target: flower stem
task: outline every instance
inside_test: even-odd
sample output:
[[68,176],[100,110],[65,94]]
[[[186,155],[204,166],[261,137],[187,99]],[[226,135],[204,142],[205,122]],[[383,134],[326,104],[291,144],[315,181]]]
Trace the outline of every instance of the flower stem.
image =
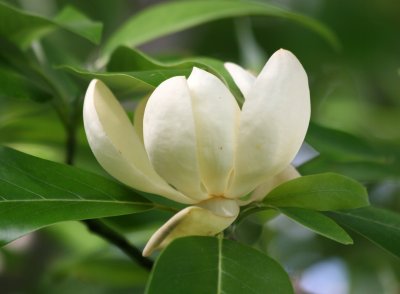
[[118,247],[122,251],[129,256],[132,260],[136,262],[143,267],[150,271],[153,265],[153,260],[143,257],[141,251],[131,244],[129,243],[127,239],[110,228],[102,222],[98,220],[82,220],[86,225],[90,231],[98,235],[107,241]]

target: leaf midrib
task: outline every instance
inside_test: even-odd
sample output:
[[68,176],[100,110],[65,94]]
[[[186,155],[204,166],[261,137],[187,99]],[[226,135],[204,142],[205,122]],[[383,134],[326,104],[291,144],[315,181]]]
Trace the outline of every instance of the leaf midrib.
[[[14,169],[35,181],[37,181],[47,186],[54,188],[63,192],[66,192],[72,196],[78,197],[74,198],[68,199],[72,201],[77,199],[86,200],[86,198],[84,198],[80,195],[70,190],[50,182],[43,181],[43,180],[30,174],[16,166],[9,164],[7,161],[1,160],[0,161],[2,164]],[[117,200],[113,197],[105,192],[80,181],[74,178],[68,177],[68,179],[90,188],[103,195],[110,200],[102,200],[102,202],[121,203],[135,203],[137,202],[123,201]],[[40,199],[47,200],[55,200],[57,199],[47,198],[37,193],[33,190],[25,188],[16,183],[8,181],[7,179],[0,177],[0,181],[3,181],[20,189],[28,192],[32,194],[40,197]],[[3,200],[10,201],[5,196],[0,195],[0,198],[5,199]],[[58,172],[53,170],[52,172],[56,173],[60,175]],[[35,199],[25,199],[28,200],[37,200]]]
[[386,227],[393,229],[397,231],[400,231],[400,229],[397,227],[396,226],[385,223],[361,216],[352,214],[350,213],[338,213],[340,214],[350,216],[354,218],[355,219],[363,220],[363,221],[378,225]]
[[220,235],[218,238],[218,269],[217,288],[217,294],[222,294],[222,245],[223,239]]
[[0,200],[0,207],[2,203],[14,203],[35,202],[75,202],[80,203],[84,202],[93,203],[102,203],[121,204],[125,204],[145,206],[152,206],[152,203],[137,202],[123,201],[113,200],[91,199],[16,199],[10,200],[2,198],[5,200]]
[[353,191],[350,189],[322,189],[320,190],[309,190],[305,192],[291,193],[280,193],[275,195],[273,194],[267,195],[265,199],[272,199],[277,198],[281,199],[284,197],[302,196],[312,194],[318,194],[322,192],[343,192],[350,193]]

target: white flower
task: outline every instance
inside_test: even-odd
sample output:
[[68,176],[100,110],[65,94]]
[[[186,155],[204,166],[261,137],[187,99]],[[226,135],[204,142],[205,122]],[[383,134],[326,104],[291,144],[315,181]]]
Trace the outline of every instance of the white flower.
[[[262,199],[269,190],[284,181],[298,176],[297,172],[290,164],[304,140],[310,117],[310,100],[307,76],[301,64],[293,54],[285,50],[279,50],[269,60],[257,78],[235,64],[227,63],[226,67],[246,99],[241,110],[227,87],[216,76],[195,67],[188,79],[182,76],[170,78],[159,85],[145,104],[140,105],[136,111],[134,127],[121,106],[108,88],[100,80],[93,80],[86,93],[83,116],[86,133],[91,149],[99,162],[108,173],[123,183],[141,191],[160,195],[177,202],[191,205],[177,213],[153,235],[142,253],[147,256],[155,249],[163,247],[176,237],[191,235],[215,235],[229,226],[238,217],[239,205]],[[251,193],[246,202],[239,199]]]

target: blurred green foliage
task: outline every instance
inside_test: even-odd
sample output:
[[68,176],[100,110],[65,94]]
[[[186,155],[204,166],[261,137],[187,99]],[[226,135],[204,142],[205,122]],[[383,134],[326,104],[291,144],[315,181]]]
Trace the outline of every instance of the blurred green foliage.
[[[400,2],[393,0],[377,1],[311,0],[262,1],[288,9],[320,21],[335,33],[341,45],[338,51],[312,30],[282,18],[258,16],[220,19],[142,44],[137,48],[159,61],[170,62],[200,56],[238,63],[255,71],[259,70],[269,55],[279,48],[289,49],[300,59],[309,76],[312,101],[312,124],[306,140],[322,154],[300,168],[302,173],[309,174],[326,171],[337,171],[361,181],[367,186],[372,204],[395,211],[400,211],[400,53]],[[0,143],[37,156],[59,162],[69,161],[65,154],[65,142],[73,138],[76,146],[74,161],[75,165],[104,175],[89,150],[82,127],[80,114],[82,98],[88,83],[64,70],[62,66],[82,69],[90,73],[101,71],[99,41],[102,46],[129,17],[159,2],[121,0],[112,2],[105,0],[91,1],[65,0],[3,1],[26,12],[40,15],[29,21],[25,35],[29,40],[40,35],[40,41],[34,41],[30,47],[17,36],[7,39],[3,35],[13,32],[4,30],[5,18],[0,18],[0,76],[1,80],[0,103]],[[0,254],[0,293],[142,293],[149,274],[131,262],[117,250],[91,234],[79,223],[71,222],[50,227],[1,249]],[[349,294],[399,293],[400,289],[400,261],[356,235],[352,235],[355,246],[344,246],[303,231],[299,226],[284,218],[265,226],[265,221],[270,218],[271,211],[264,211],[246,218],[230,232],[234,238],[268,252],[283,264],[295,281],[312,264],[335,257],[345,261],[349,280]],[[111,218],[106,220],[111,226],[127,235],[134,243],[143,245],[154,230],[169,217],[169,213],[148,212],[138,215]],[[136,100],[142,97],[145,91],[138,93],[125,92],[121,97],[131,112]],[[57,24],[41,20],[58,16],[59,21],[75,19],[78,27],[56,28]],[[70,6],[80,12],[75,15]],[[40,28],[34,32],[34,22]],[[103,25],[100,42],[100,23]],[[81,15],[86,15],[85,20],[81,22]],[[150,84],[146,92],[155,86]]]

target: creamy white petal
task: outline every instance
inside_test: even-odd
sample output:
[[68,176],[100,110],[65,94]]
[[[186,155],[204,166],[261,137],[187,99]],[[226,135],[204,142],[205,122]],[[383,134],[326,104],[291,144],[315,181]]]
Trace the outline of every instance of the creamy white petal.
[[281,172],[273,177],[269,178],[255,189],[250,195],[249,199],[246,201],[241,201],[239,205],[246,205],[252,202],[260,201],[271,191],[276,187],[290,180],[300,177],[299,173],[293,165],[289,165]]
[[138,136],[142,143],[143,143],[143,123],[144,113],[147,102],[149,98],[149,95],[148,97],[142,98],[137,105],[135,109],[134,115],[134,119],[133,121],[135,130]]
[[158,194],[162,195],[172,200],[184,203],[194,203],[190,199],[175,190],[166,183],[153,169],[149,161],[143,145],[140,141],[130,121],[122,107],[108,88],[100,80],[93,80],[90,84],[86,93],[83,112],[84,125],[87,138],[90,146],[97,160],[108,173],[123,183],[136,189],[146,192]]
[[238,141],[238,148],[235,167],[235,175],[229,190],[229,196],[234,197],[240,197],[248,193],[268,178],[278,174],[292,161],[299,149],[304,139],[310,119],[310,100],[307,76],[301,64],[291,52],[281,49],[271,57],[257,78],[242,109]]
[[208,194],[205,190],[202,183],[199,169],[195,128],[191,99],[189,89],[185,77],[173,77],[160,84],[152,94],[147,103],[144,115],[143,128],[144,144],[150,160],[156,171],[160,175],[169,183],[184,194],[197,201],[200,201],[208,198]]
[[176,214],[154,233],[146,245],[143,251],[143,256],[148,256],[155,250],[163,248],[176,238],[187,236],[212,236],[217,234],[230,226],[239,214],[239,207],[236,201],[220,198],[215,198],[206,201],[200,205],[187,207]]
[[198,155],[201,177],[205,187],[210,195],[222,196],[227,186],[229,176],[233,168],[236,145],[236,136],[239,121],[240,109],[235,99],[226,86],[215,76],[201,69],[194,68],[187,82],[189,87],[191,97],[196,133]]
[[235,83],[238,87],[245,98],[246,99],[248,99],[248,95],[256,79],[256,77],[251,73],[240,66],[234,63],[227,62],[224,65],[226,69],[232,77]]

